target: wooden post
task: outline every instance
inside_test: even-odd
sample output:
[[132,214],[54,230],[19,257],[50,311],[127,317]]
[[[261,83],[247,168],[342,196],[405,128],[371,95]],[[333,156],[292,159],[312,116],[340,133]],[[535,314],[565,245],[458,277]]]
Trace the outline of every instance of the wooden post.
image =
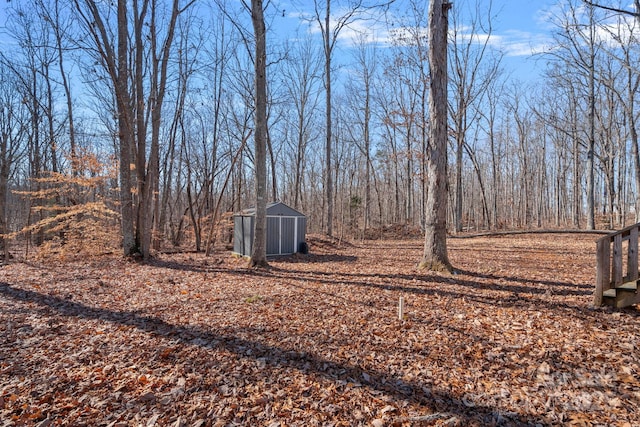
[[404,296],[399,298],[398,313],[398,319],[400,320],[404,320],[405,302]]
[[628,280],[633,281],[637,280],[639,276],[638,263],[638,227],[636,224],[630,231],[628,247]]
[[606,290],[610,289],[611,260],[610,259],[610,236],[605,237],[601,238],[597,241],[597,252],[596,254],[597,258],[596,287],[594,294],[594,306],[602,306],[603,292]]
[[614,236],[613,243],[613,257],[612,261],[613,269],[612,267],[613,283],[614,287],[621,285],[623,281],[623,273],[622,250],[622,233],[618,233]]

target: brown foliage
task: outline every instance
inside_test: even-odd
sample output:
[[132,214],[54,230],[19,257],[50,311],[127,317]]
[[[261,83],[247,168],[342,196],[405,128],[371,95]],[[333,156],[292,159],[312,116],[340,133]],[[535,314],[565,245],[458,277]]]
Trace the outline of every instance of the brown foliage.
[[[14,263],[0,268],[0,419],[7,425],[285,426],[546,425],[635,425],[640,417],[639,311],[635,308],[623,311],[591,308],[595,236],[567,235],[522,235],[450,240],[450,257],[460,271],[450,276],[416,270],[422,251],[422,240],[378,241],[347,245],[326,239],[311,239],[312,255],[273,259],[270,271],[247,269],[245,261],[218,252],[212,259],[196,254],[172,254],[143,265],[112,256],[94,257],[81,262],[41,264]],[[400,296],[406,300],[404,320],[398,320],[397,306]]]
[[20,236],[29,236],[37,234],[42,236],[43,243],[38,247],[38,257],[56,256],[64,258],[77,255],[83,256],[100,254],[113,251],[120,243],[120,236],[118,224],[119,215],[112,206],[108,206],[105,195],[108,191],[108,181],[114,177],[115,171],[109,168],[107,164],[100,162],[97,156],[87,151],[81,151],[73,161],[75,166],[74,173],[66,173],[48,172],[33,180],[33,190],[14,192],[31,201],[32,217],[38,219],[6,237],[13,238]]

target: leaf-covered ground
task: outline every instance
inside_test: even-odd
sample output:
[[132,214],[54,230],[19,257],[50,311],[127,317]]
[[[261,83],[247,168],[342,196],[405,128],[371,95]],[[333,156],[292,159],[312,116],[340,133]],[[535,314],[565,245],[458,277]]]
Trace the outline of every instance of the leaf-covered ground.
[[[465,426],[517,425],[640,426],[640,311],[591,308],[595,264],[594,235],[524,235],[449,240],[450,257],[460,273],[450,276],[425,273],[415,269],[421,254],[420,240],[372,241],[350,244],[311,239],[312,255],[273,260],[269,272],[247,271],[245,262],[220,253],[208,258],[198,254],[161,255],[149,264],[137,264],[114,255],[61,263],[16,262],[0,267],[0,426],[38,425],[113,426],[384,426],[452,425]],[[406,300],[405,320],[398,320],[398,298]]]

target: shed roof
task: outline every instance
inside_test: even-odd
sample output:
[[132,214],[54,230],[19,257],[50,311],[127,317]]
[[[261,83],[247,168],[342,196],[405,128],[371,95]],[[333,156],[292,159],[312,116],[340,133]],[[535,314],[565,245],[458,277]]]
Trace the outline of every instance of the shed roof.
[[[283,203],[278,201],[267,204],[266,210],[267,216],[284,216],[301,217],[305,217],[305,215],[293,208]],[[233,215],[236,216],[255,216],[255,206],[241,211]]]

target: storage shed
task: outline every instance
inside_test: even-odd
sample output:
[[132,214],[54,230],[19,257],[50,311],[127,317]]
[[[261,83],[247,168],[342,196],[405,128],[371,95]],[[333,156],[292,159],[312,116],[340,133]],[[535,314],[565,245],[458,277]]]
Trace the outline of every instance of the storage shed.
[[[305,241],[306,229],[306,216],[282,202],[275,202],[267,205],[266,212],[267,219],[266,246],[267,256],[288,255],[298,252],[307,254],[308,248]],[[251,256],[254,233],[255,208],[250,208],[234,214],[234,232],[233,253],[243,256]]]

